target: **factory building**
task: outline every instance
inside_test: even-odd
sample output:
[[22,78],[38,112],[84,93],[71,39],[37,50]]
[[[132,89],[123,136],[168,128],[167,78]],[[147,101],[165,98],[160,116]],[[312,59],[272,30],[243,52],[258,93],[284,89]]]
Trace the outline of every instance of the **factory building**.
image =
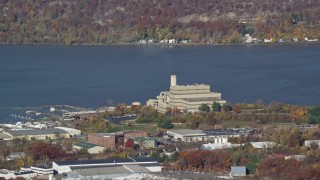
[[127,139],[130,139],[136,137],[147,137],[148,135],[146,132],[137,130],[124,130],[126,131],[121,131],[113,133],[96,133],[88,134],[88,141],[89,143],[97,145],[111,149],[116,149],[123,146]]
[[5,132],[8,135],[12,137],[12,139],[22,139],[24,138],[28,140],[34,139],[37,140],[53,139],[66,138],[70,138],[70,134],[66,131],[61,129],[34,129],[32,130],[12,130]]
[[176,75],[171,75],[171,80],[170,91],[165,91],[161,92],[157,99],[151,99],[147,101],[147,105],[154,107],[159,111],[157,112],[165,113],[168,108],[176,108],[184,112],[197,112],[201,104],[207,104],[210,106],[215,102],[222,104],[226,104],[226,101],[221,99],[221,93],[215,92],[210,92],[210,85],[204,84],[182,85],[177,85],[177,79]]
[[227,142],[229,137],[235,137],[246,136],[250,134],[258,134],[260,131],[256,129],[246,128],[237,128],[233,129],[223,129],[203,130],[183,129],[176,129],[168,130],[167,132],[168,136],[174,138],[172,139],[178,140],[182,142],[187,142],[206,141],[210,141],[216,144],[225,143]]
[[[120,159],[116,158],[110,159],[83,160],[66,161],[62,161],[52,162],[52,166],[55,172],[62,174],[67,173],[69,178],[94,177],[94,175],[105,173],[107,173],[102,175],[108,175],[111,177],[104,177],[101,179],[111,179],[116,176],[123,175],[127,175],[132,173],[151,172],[161,172],[161,167],[154,158],[145,158],[141,157],[139,158],[128,158]],[[115,175],[112,178],[111,175]]]

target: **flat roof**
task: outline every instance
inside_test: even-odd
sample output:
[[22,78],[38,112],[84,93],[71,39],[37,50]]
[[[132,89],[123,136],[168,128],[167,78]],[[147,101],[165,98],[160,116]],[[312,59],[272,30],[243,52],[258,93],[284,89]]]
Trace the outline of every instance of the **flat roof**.
[[98,146],[98,145],[93,144],[85,142],[80,142],[73,145],[78,146],[85,149],[88,149]]
[[[86,168],[80,167],[71,167],[72,171],[67,174],[80,174],[81,176],[85,176],[102,175],[122,174],[133,173],[150,173],[151,171],[146,168],[145,163],[142,167],[142,165],[123,165],[105,166],[87,167]],[[158,163],[157,166],[160,166]]]
[[100,167],[90,168],[80,169],[76,169],[68,173],[68,174],[72,174],[77,173],[81,175],[81,176],[85,176],[102,175],[119,174],[133,173],[130,170],[122,166],[112,166],[110,167]]
[[183,98],[183,100],[190,102],[198,102],[198,101],[200,102],[203,101],[201,102],[206,101],[219,101],[223,100],[219,97],[204,97],[202,98]]
[[203,130],[184,129],[175,129],[173,130],[169,130],[166,132],[170,132],[182,135],[183,136],[189,136],[200,135],[198,136],[205,135],[203,136],[207,135],[201,131]]
[[36,129],[32,130],[14,130],[6,131],[13,136],[17,136],[34,135],[41,135],[63,133],[67,133],[67,132],[61,129]]
[[203,130],[184,129],[175,129],[166,131],[169,133],[170,132],[178,134],[184,136],[210,136],[229,135],[245,135],[251,133],[256,133],[260,131],[258,129],[250,128],[236,128],[232,129],[221,129]]
[[10,138],[10,136],[2,132],[0,132],[0,139],[5,139]]
[[126,168],[127,168],[135,173],[147,173],[151,171],[146,168],[142,166],[138,165],[122,165]]
[[95,164],[96,165],[101,165],[111,163],[125,163],[142,162],[148,162],[152,163],[156,162],[156,160],[152,158],[145,157],[141,157],[139,158],[116,158],[104,159],[86,160],[82,160],[64,161],[60,161],[54,162],[58,165],[63,166],[74,166],[81,165],[85,166],[87,165],[91,165]]

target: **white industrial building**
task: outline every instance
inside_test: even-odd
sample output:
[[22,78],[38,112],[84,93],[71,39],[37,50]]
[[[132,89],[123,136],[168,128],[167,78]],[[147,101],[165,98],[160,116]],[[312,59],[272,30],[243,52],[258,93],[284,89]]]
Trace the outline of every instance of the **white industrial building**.
[[76,129],[72,128],[64,127],[55,127],[55,129],[58,129],[63,130],[69,133],[69,135],[73,137],[76,136],[81,135],[81,130]]
[[168,136],[174,138],[172,139],[178,140],[184,142],[208,141],[209,141],[213,143],[226,143],[230,137],[235,137],[246,136],[249,134],[255,134],[261,132],[257,129],[251,128],[234,128],[232,129],[223,129],[203,130],[183,129],[178,129],[168,130],[167,133]]
[[45,166],[32,166],[28,167],[23,167],[22,166],[21,171],[31,172],[30,171],[34,172],[38,175],[53,175],[53,169],[51,167]]
[[[72,171],[78,170],[78,172],[76,172],[82,176],[80,172],[84,172],[90,175],[92,172],[96,172],[100,171],[94,168],[100,167],[98,168],[105,168],[104,170],[109,172],[109,171],[114,173],[115,174],[120,174],[124,173],[124,174],[128,173],[128,167],[129,166],[134,165],[136,165],[131,167],[133,168],[137,168],[141,167],[144,171],[155,172],[159,172],[161,171],[161,167],[154,158],[127,158],[121,159],[115,158],[113,159],[108,159],[86,160],[64,161],[53,162],[52,164],[52,168],[59,174],[68,173]],[[120,170],[122,170],[117,173],[116,169]],[[84,169],[89,169],[92,171],[87,171]],[[132,172],[129,170],[131,173],[136,172],[138,171],[132,171]],[[70,173],[72,174],[74,175],[74,173]],[[112,167],[117,167],[115,168]]]
[[67,179],[113,179],[122,177],[125,178],[131,175],[138,174],[148,174],[152,175],[153,172],[147,167],[146,167],[142,165],[119,165],[115,166],[108,166],[100,167],[72,168],[72,171],[67,173]]
[[187,142],[206,141],[210,141],[216,143],[225,143],[227,142],[229,137],[239,137],[240,135],[241,134],[226,131],[216,130],[206,131],[202,130],[182,129],[177,129],[173,130],[168,130],[167,133],[170,136],[168,137],[173,137],[173,139],[182,141],[183,142]]
[[260,149],[273,148],[277,146],[279,144],[277,144],[273,142],[268,141],[265,141],[261,142],[250,142],[250,144],[251,144],[253,148]]
[[25,139],[29,140],[33,139],[38,140],[55,139],[62,138],[70,138],[70,134],[64,130],[60,129],[32,129],[22,130],[18,129],[20,130],[10,130],[6,132],[2,132],[9,136],[11,136],[11,140],[14,139]]
[[177,85],[177,79],[176,75],[171,75],[171,82],[170,91],[165,91],[161,92],[157,99],[151,99],[147,101],[147,105],[155,107],[159,111],[157,112],[165,113],[168,108],[176,108],[184,112],[194,112],[199,111],[200,104],[207,104],[210,106],[215,102],[222,104],[226,104],[226,101],[221,99],[221,93],[215,92],[210,92],[210,85],[204,84],[182,85]]
[[31,171],[23,171],[17,172],[11,171],[4,169],[0,169],[0,177],[2,177],[6,179],[12,179],[21,178],[28,179],[32,179],[38,175],[35,172]]
[[216,143],[202,144],[200,148],[200,149],[205,150],[210,150],[225,149],[237,147],[241,146],[241,144],[232,144],[229,142],[225,142],[223,143]]

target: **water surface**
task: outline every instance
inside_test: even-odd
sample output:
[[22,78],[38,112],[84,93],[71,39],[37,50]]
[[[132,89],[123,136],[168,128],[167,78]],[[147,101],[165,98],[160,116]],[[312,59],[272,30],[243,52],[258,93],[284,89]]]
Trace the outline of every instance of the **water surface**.
[[267,103],[274,101],[306,105],[314,105],[319,104],[320,90],[320,45],[272,46],[224,46],[174,47],[142,46],[34,46],[0,45],[0,107],[35,106],[58,104],[65,104],[84,107],[98,107],[113,103],[140,101],[144,104],[147,99],[154,98],[163,90],[169,90],[170,74],[175,73],[177,77],[178,84],[206,83],[210,84],[213,91],[222,92],[222,97],[229,102],[254,102],[259,99]]

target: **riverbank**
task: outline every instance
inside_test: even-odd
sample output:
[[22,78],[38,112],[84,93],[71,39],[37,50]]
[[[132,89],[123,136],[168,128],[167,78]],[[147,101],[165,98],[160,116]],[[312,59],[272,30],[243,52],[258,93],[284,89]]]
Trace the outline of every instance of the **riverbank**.
[[263,43],[265,42],[259,43],[236,43],[232,44],[220,43],[221,44],[213,43],[142,43],[138,42],[128,43],[80,43],[66,44],[60,43],[62,44],[46,43],[24,43],[20,44],[16,43],[6,43],[0,42],[0,45],[12,45],[17,46],[15,45],[22,46],[26,45],[41,46],[145,46],[166,47],[186,47],[191,46],[189,47],[198,46],[263,46],[284,45],[290,46],[299,45],[320,45],[320,41],[312,42],[308,42],[303,41],[299,42],[277,42]]

